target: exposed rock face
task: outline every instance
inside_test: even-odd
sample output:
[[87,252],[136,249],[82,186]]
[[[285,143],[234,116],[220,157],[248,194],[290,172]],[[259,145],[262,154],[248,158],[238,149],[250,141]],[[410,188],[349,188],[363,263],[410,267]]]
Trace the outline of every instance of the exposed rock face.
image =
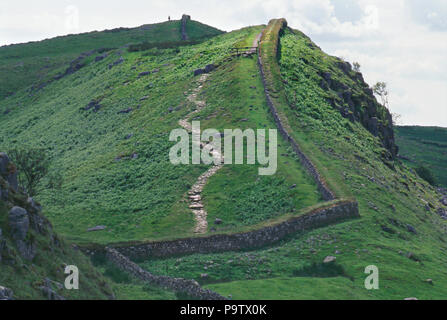
[[26,240],[30,224],[30,220],[27,212],[25,209],[16,206],[11,209],[9,213],[9,224],[11,229],[12,237],[16,241],[16,246],[21,256],[25,259],[31,261],[34,257],[36,253],[36,248],[35,244],[31,241]]
[[0,287],[0,300],[12,300],[13,298],[13,291],[11,289],[1,286]]
[[11,209],[9,213],[9,224],[11,229],[13,240],[24,240],[28,232],[30,223],[27,211],[25,209],[16,206]]
[[58,283],[50,280],[49,278],[45,279],[45,284],[42,286],[40,288],[42,292],[47,298],[49,300],[66,300],[63,296],[59,295],[53,288],[53,284],[57,285],[59,288],[60,290],[61,288],[61,284]]
[[326,91],[331,90],[337,92],[337,97],[327,99],[331,105],[340,112],[341,115],[353,122],[358,121],[372,134],[380,138],[385,148],[389,150],[392,158],[396,157],[398,152],[398,148],[395,143],[392,117],[388,109],[378,103],[371,88],[365,82],[361,73],[352,71],[350,63],[341,61],[336,64],[346,76],[356,83],[356,88],[350,87],[338,80],[329,72],[323,71],[318,74],[321,76],[320,87]]
[[[14,191],[18,192],[17,168],[11,163],[9,158],[5,153],[1,152],[0,155],[0,176],[1,176],[9,183],[9,187],[11,187]],[[0,198],[7,197],[8,192],[7,188],[3,189],[0,184]]]

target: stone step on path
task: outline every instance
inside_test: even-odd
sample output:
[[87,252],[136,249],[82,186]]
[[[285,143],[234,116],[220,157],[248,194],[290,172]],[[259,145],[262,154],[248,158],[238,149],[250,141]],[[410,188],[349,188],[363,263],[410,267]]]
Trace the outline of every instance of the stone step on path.
[[[210,177],[217,173],[224,165],[220,164],[213,166],[200,176],[188,192],[189,207],[194,215],[196,223],[194,230],[195,233],[202,234],[207,232],[208,227],[207,216],[207,212],[204,207],[201,194]],[[191,123],[188,121],[192,116],[198,113],[206,106],[206,102],[199,100],[198,96],[205,82],[209,76],[209,74],[202,74],[197,81],[197,87],[193,89],[191,93],[187,96],[187,100],[195,105],[196,109],[190,113],[183,119],[179,120],[179,125],[189,132],[192,133],[200,133],[198,132],[193,132]],[[220,158],[223,163],[223,156],[216,150],[210,150],[214,158]],[[204,148],[206,144],[201,142],[199,147]]]

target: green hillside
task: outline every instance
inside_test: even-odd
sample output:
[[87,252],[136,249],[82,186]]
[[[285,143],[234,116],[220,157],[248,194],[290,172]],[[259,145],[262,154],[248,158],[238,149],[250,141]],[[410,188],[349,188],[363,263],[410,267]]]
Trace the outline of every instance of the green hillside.
[[[286,28],[280,39],[280,78],[273,79],[278,86],[275,96],[280,100],[283,93],[291,104],[281,104],[293,131],[293,135],[341,196],[354,196],[359,202],[361,219],[351,221],[301,234],[297,234],[275,246],[246,252],[233,252],[217,254],[197,254],[180,258],[152,259],[139,263],[146,269],[156,273],[197,279],[206,286],[224,295],[231,294],[234,299],[393,299],[401,300],[408,297],[416,297],[420,299],[444,299],[447,293],[446,272],[441,266],[447,262],[443,249],[447,240],[444,233],[445,223],[436,213],[439,208],[446,208],[439,203],[441,195],[399,162],[390,161],[381,142],[367,131],[362,124],[345,118],[326,100],[327,94],[321,87],[320,69],[330,68],[339,75],[342,81],[350,81],[350,74],[339,73],[336,64],[339,60],[326,55],[307,38],[299,32]],[[380,289],[368,291],[364,288],[365,266],[376,265],[380,272]],[[336,256],[335,265],[327,265],[322,262],[326,256]],[[310,65],[307,61],[313,57],[326,63]],[[425,280],[433,279],[433,285]],[[427,210],[427,202],[432,206]]]
[[[100,248],[104,245],[129,247],[154,241],[229,235],[271,226],[325,205],[316,183],[293,149],[291,141],[296,141],[338,199],[356,200],[359,204],[360,218],[279,238],[276,244],[262,248],[158,258],[151,257],[139,259],[138,264],[150,273],[196,280],[205,287],[235,299],[399,299],[414,297],[421,299],[441,299],[447,296],[445,219],[447,208],[440,200],[444,197],[397,158],[393,127],[389,111],[378,103],[360,73],[353,71],[348,63],[326,54],[304,34],[288,27],[285,20],[272,20],[268,25],[249,27],[223,34],[196,22],[190,30],[190,40],[201,38],[200,42],[179,42],[178,22],[156,25],[165,28],[156,40],[165,43],[157,48],[147,44],[127,49],[103,42],[107,56],[97,61],[96,54],[83,58],[83,67],[30,93],[31,82],[15,89],[16,94],[0,100],[0,111],[10,110],[0,116],[0,151],[16,148],[44,148],[51,162],[49,172],[39,184],[36,197],[45,207],[45,212],[57,231],[69,241],[88,248]],[[265,93],[278,109],[278,117],[290,135],[289,139],[278,136],[278,169],[274,176],[258,176],[259,165],[225,165],[210,176],[199,195],[207,214],[202,232],[197,232],[197,218],[191,209],[190,192],[201,176],[214,167],[207,165],[174,165],[169,162],[170,132],[186,121],[200,120],[202,129],[273,129],[277,127]],[[110,283],[117,297],[124,299],[176,299],[178,295],[137,281],[99,254],[91,258],[95,267]],[[380,273],[380,290],[366,290],[364,269],[370,265],[378,266]],[[265,78],[265,89],[256,51],[234,56],[232,48],[252,46],[261,32],[260,52]],[[212,72],[194,76],[194,72],[212,64]],[[94,226],[106,226],[101,231],[88,232]],[[329,255],[337,259],[329,264],[323,262]],[[428,134],[423,140],[435,142]]]
[[[28,88],[30,95],[46,84],[59,74],[63,73],[69,67],[71,62],[75,61],[81,65],[85,64],[84,59],[76,60],[81,54],[98,56],[108,52],[111,48],[124,50],[127,46],[144,42],[155,43],[181,41],[181,19],[168,22],[144,25],[136,28],[118,28],[109,30],[92,32],[74,35],[63,36],[42,41],[0,47],[0,99],[16,93],[23,88]],[[223,32],[195,21],[188,21],[187,28],[189,40],[199,40],[214,36]],[[3,108],[0,112],[7,111]]]
[[437,181],[440,186],[447,187],[447,128],[431,127],[407,126],[396,127],[396,140],[400,148],[399,152],[401,156],[403,156],[402,160],[410,167],[417,168],[420,164],[430,169],[433,173]]
[[[24,92],[0,102],[0,106],[21,105],[2,117],[0,144],[6,151],[15,145],[41,147],[47,149],[52,162],[48,179],[41,184],[38,196],[40,201],[46,205],[47,214],[60,232],[72,240],[107,243],[191,235],[194,227],[193,218],[184,199],[185,193],[207,166],[175,166],[168,161],[169,148],[174,144],[168,140],[170,130],[180,127],[177,123],[195,107],[184,98],[195,86],[193,70],[211,63],[220,64],[228,55],[231,47],[251,41],[261,30],[260,26],[222,35],[201,44],[161,50],[156,48],[141,52],[120,52],[125,62],[111,69],[107,66],[117,58],[114,50],[101,62],[94,61],[74,74],[52,83],[32,98]],[[227,221],[223,228],[248,225],[315,204],[319,199],[316,188],[285,144],[280,147],[278,175],[258,177],[256,166],[227,166],[211,180],[205,195],[211,217],[218,217]],[[275,128],[269,116],[255,59],[243,61],[235,60],[222,66],[212,77],[216,81],[214,85],[206,88],[204,98],[210,103],[195,118],[202,119],[201,128]],[[47,188],[53,174],[62,174],[61,189]],[[97,225],[107,225],[107,231],[92,233],[86,230]],[[101,106],[97,113],[94,109],[84,110],[92,100]],[[150,75],[138,76],[144,71],[151,71]],[[129,108],[133,111],[126,113],[119,112]]]

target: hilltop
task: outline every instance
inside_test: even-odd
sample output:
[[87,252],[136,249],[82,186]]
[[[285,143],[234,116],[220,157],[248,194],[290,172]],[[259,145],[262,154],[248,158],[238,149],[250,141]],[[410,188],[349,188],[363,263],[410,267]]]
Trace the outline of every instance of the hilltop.
[[[134,28],[119,28],[58,37],[42,41],[4,46],[0,47],[0,59],[2,63],[0,67],[0,99],[16,94],[21,89],[26,88],[31,93],[44,87],[50,81],[67,72],[71,73],[82,67],[93,56],[107,56],[106,52],[115,49],[125,49],[130,46],[145,43],[168,43],[182,41],[182,20],[172,20],[172,21],[154,24],[149,24]],[[223,33],[219,30],[191,20],[185,25],[189,41],[199,41]]]
[[[390,112],[378,103],[361,73],[354,71],[348,62],[326,54],[306,35],[289,27],[284,19],[273,19],[267,24],[223,33],[187,19],[186,25],[196,26],[185,41],[180,30],[181,22],[158,33],[159,44],[141,42],[129,47],[101,44],[106,49],[82,57],[82,67],[65,72],[66,66],[54,71],[54,77],[37,91],[31,82],[15,87],[16,93],[0,100],[0,149],[7,150],[16,147],[45,149],[51,164],[49,173],[38,186],[36,199],[44,205],[46,215],[56,231],[91,254],[93,263],[112,283],[120,298],[176,298],[172,288],[143,290],[144,282],[132,278],[125,267],[118,270],[108,258],[113,248],[137,262],[140,267],[153,275],[196,279],[201,286],[235,299],[403,299],[407,297],[437,299],[446,296],[447,284],[443,266],[447,262],[446,207],[443,195],[400,160]],[[169,161],[170,131],[193,121],[200,120],[202,128],[278,129],[278,169],[274,176],[258,176],[259,165],[227,165],[217,168],[207,165],[174,165]],[[380,290],[365,290],[365,266],[376,265],[380,271]],[[260,47],[236,55],[233,48],[256,46]],[[97,49],[86,41],[83,51]],[[26,44],[38,48],[42,43]],[[58,175],[61,183],[52,183]]]

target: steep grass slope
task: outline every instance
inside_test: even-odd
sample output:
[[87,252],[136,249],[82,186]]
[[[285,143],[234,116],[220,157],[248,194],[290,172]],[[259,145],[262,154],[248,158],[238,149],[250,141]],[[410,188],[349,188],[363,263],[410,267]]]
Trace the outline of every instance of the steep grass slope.
[[407,126],[396,127],[396,140],[400,148],[399,153],[403,161],[409,166],[414,168],[420,165],[428,167],[433,173],[439,185],[445,188],[447,187],[447,128],[431,127]]
[[[446,265],[447,227],[441,217],[447,209],[439,200],[442,196],[395,157],[396,149],[388,111],[375,100],[360,74],[353,72],[345,62],[325,54],[301,32],[287,28],[286,20],[273,20],[264,32],[261,50],[268,77],[269,94],[278,105],[279,116],[293,138],[318,169],[338,198],[358,199],[361,218],[305,233],[297,233],[271,247],[237,252],[192,255],[162,259],[147,259],[138,263],[153,274],[195,279],[213,290],[236,299],[262,298],[287,299],[402,299],[408,297],[439,300],[447,295]],[[30,97],[25,89],[0,102],[0,109],[12,106],[10,112],[0,118],[0,147],[24,146],[45,147],[52,161],[51,172],[40,185],[38,197],[48,208],[48,214],[56,229],[77,242],[109,243],[166,239],[193,236],[194,219],[186,201],[186,193],[208,166],[174,166],[169,161],[169,132],[196,107],[186,100],[197,85],[192,72],[212,62],[217,67],[210,75],[199,95],[206,104],[193,120],[201,120],[202,128],[274,128],[275,124],[267,106],[255,57],[230,57],[231,47],[250,45],[264,27],[246,28],[218,36],[196,45],[132,52],[112,49],[104,60],[87,59],[83,68],[47,86]],[[268,224],[277,219],[298,214],[306,208],[321,202],[316,185],[304,170],[287,142],[279,139],[278,173],[270,177],[257,176],[256,166],[226,166],[210,179],[202,195],[208,212],[208,232],[233,232]],[[171,293],[145,288],[103,261],[94,262],[112,280],[122,296],[141,298],[153,297],[174,298]],[[380,289],[369,291],[364,288],[365,266],[377,265],[380,276]],[[62,186],[56,189],[51,180],[58,172],[63,176]],[[88,228],[97,225],[108,226],[104,231],[86,232]],[[328,255],[337,257],[335,262],[327,264],[322,262]],[[215,218],[221,219],[223,223],[214,225]]]
[[[446,224],[437,213],[447,210],[439,201],[442,196],[399,161],[392,161],[381,139],[371,134],[359,120],[346,118],[327,100],[328,94],[321,86],[322,76],[320,72],[329,68],[337,73],[340,81],[350,82],[350,74],[338,73],[337,59],[325,55],[309,39],[299,32],[283,27],[282,32],[275,33],[280,43],[279,60],[269,62],[279,64],[279,72],[271,79],[277,86],[276,97],[280,97],[281,92],[286,93],[287,103],[282,104],[281,116],[288,120],[293,136],[324,175],[330,185],[335,187],[338,195],[355,197],[359,203],[361,218],[294,236],[271,248],[241,252],[187,256],[182,258],[154,259],[141,262],[143,267],[156,273],[195,278],[213,290],[225,295],[230,294],[236,299],[257,298],[300,299],[402,299],[415,296],[420,299],[443,299],[447,294],[446,270],[442,267],[447,263],[446,247],[447,243]],[[365,267],[375,265],[379,268],[380,290],[365,290]],[[329,255],[336,257],[336,263],[324,264],[322,260]]]
[[[67,69],[70,63],[79,57],[82,53],[95,51],[97,55],[102,54],[112,48],[120,48],[143,42],[155,43],[181,41],[181,25],[180,20],[161,23],[145,25],[135,28],[120,28],[102,31],[95,31],[83,34],[63,36],[38,42],[34,42],[0,47],[0,99],[13,94],[19,90],[33,85],[34,91],[42,85]],[[198,22],[189,20],[187,24],[188,35],[190,40],[197,40],[211,37],[222,33],[221,31]],[[83,61],[78,61],[81,65]],[[2,112],[7,111],[3,108]]]
[[[90,59],[82,69],[50,84],[33,96],[28,96],[25,90],[0,102],[0,108],[15,105],[8,114],[2,116],[0,145],[6,149],[16,146],[46,148],[52,163],[49,174],[40,186],[38,195],[56,229],[70,239],[80,242],[104,243],[192,236],[195,222],[184,195],[208,166],[172,165],[169,160],[169,149],[174,143],[169,141],[170,130],[181,127],[177,123],[196,107],[186,99],[196,85],[192,71],[213,62],[218,68],[201,94],[208,105],[194,118],[201,121],[202,128],[274,128],[274,124],[268,115],[255,58],[228,62],[231,47],[245,45],[252,42],[260,31],[261,27],[253,27],[218,36],[200,44],[164,49],[155,48],[136,52],[113,50],[101,62]],[[256,166],[228,166],[211,180],[204,194],[204,201],[209,210],[209,233],[212,228],[223,231],[255,224],[317,203],[320,199],[314,184],[304,171],[288,146],[281,142],[278,164],[278,174],[272,177],[259,177]],[[107,226],[106,230],[95,232],[86,230],[97,225]],[[60,189],[53,181],[59,175],[63,176]],[[221,218],[225,223],[213,227],[214,218]],[[110,64],[121,58],[123,62],[110,68]]]

